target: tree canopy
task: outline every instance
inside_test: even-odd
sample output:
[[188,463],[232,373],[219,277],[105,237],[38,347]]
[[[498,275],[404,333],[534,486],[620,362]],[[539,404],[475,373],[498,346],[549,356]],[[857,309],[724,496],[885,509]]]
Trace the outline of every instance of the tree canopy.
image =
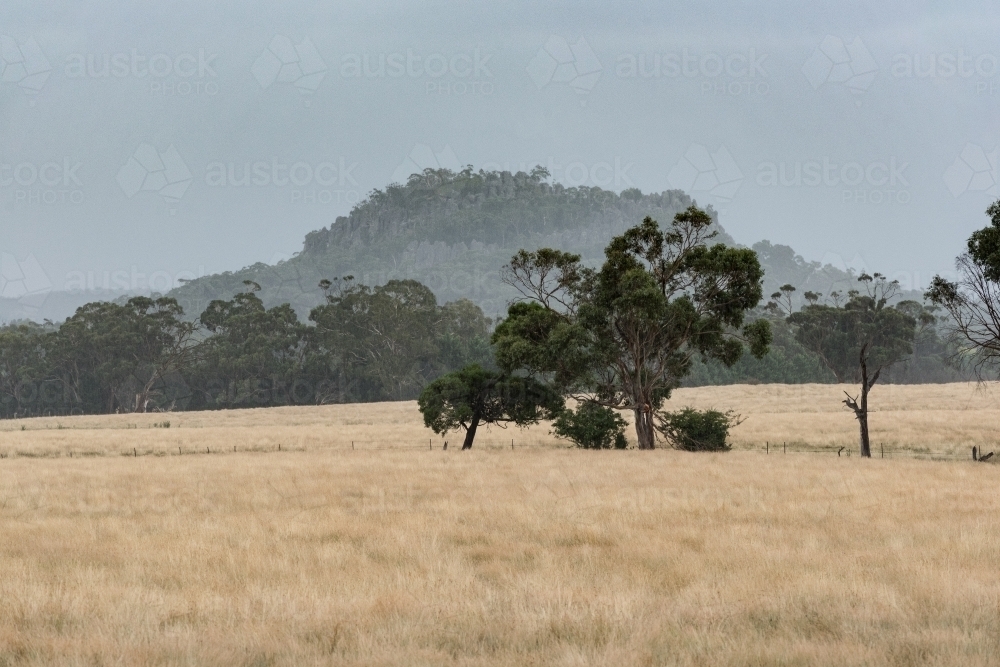
[[714,236],[709,215],[693,206],[676,215],[665,231],[651,217],[612,240],[605,251],[606,260],[598,271],[582,265],[578,256],[551,249],[517,253],[505,270],[504,278],[523,298],[509,308],[507,316],[498,326],[493,336],[498,366],[508,372],[519,370],[546,378],[562,392],[609,407],[633,411],[640,448],[655,447],[654,415],[689,371],[696,354],[732,365],[741,357],[747,345],[757,357],[766,354],[771,336],[767,320],[745,323],[745,316],[762,298],[762,271],[753,250],[708,243]]
[[522,427],[555,417],[564,409],[563,397],[551,387],[530,377],[508,375],[472,364],[462,369],[436,379],[425,388],[417,401],[426,426],[441,435],[460,428],[466,431],[462,450],[471,448],[480,423],[502,426],[512,424]]

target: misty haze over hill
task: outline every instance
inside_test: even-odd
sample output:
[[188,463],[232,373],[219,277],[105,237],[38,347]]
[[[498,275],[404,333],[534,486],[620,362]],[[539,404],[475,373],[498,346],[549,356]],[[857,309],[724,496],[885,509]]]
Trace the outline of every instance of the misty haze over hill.
[[[997,113],[1000,96],[996,15],[989,4],[971,2],[915,11],[907,2],[872,7],[789,3],[688,5],[646,3],[362,4],[303,2],[146,3],[125,8],[114,2],[58,2],[41,5],[7,4],[0,14],[0,317],[63,317],[82,301],[177,288],[187,281],[255,265],[305,266],[307,257],[334,259],[344,237],[336,223],[372,192],[428,168],[526,171],[544,165],[553,184],[621,193],[635,187],[645,193],[683,192],[703,206],[711,205],[733,241],[750,247],[763,239],[795,249],[771,255],[794,275],[796,262],[884,271],[910,289],[923,289],[935,272],[946,272],[997,191]],[[422,272],[443,262],[496,267],[510,244],[469,237],[413,238],[378,260]],[[625,202],[613,214],[623,224],[660,211]],[[583,236],[565,239],[586,254],[601,244]],[[536,243],[552,236],[544,227],[527,235]]]
[[[568,188],[552,183],[539,167],[530,173],[476,172],[469,168],[457,173],[443,169],[410,176],[406,186],[394,185],[375,191],[348,216],[338,218],[330,227],[308,233],[301,253],[274,266],[257,264],[239,271],[196,279],[172,292],[189,314],[200,312],[213,299],[227,298],[246,289],[244,281],[252,281],[262,286],[261,297],[269,306],[290,302],[302,316],[324,301],[318,281],[351,275],[364,284],[383,284],[391,279],[414,278],[429,286],[441,302],[470,299],[495,318],[518,293],[500,281],[500,270],[518,249],[557,248],[580,255],[586,263],[597,268],[604,261],[604,250],[610,240],[648,215],[666,226],[675,215],[696,203],[679,189],[646,195],[634,187],[619,194],[598,188]],[[851,275],[834,267],[804,260],[790,248],[764,241],[755,245],[766,273],[765,293],[769,294],[785,283],[826,293],[835,288],[845,292],[855,286]],[[715,242],[736,244],[716,219]]]

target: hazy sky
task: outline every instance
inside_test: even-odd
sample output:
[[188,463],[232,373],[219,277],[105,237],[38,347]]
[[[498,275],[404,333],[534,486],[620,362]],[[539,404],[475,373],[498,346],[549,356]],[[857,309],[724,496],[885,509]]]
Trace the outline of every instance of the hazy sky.
[[97,286],[165,289],[181,278],[282,259],[299,250],[305,233],[329,224],[372,190],[426,166],[520,169],[543,163],[564,184],[659,191],[680,187],[720,211],[722,224],[739,242],[750,244],[763,238],[790,245],[807,258],[891,273],[909,287],[923,287],[934,273],[948,270],[970,231],[985,224],[984,208],[997,197],[1000,91],[999,21],[992,3],[788,3],[545,2],[187,2],[61,1],[4,3],[0,10],[0,245],[8,290]]

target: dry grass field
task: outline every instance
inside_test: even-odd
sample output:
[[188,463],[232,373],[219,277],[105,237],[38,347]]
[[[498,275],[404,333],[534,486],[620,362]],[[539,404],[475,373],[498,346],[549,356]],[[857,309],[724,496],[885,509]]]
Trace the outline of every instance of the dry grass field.
[[[546,428],[486,433],[473,452],[441,451],[439,439],[423,430],[413,403],[136,416],[54,418],[0,422],[0,565],[0,665],[956,665],[1000,664],[1000,532],[996,528],[1000,467],[966,460],[972,443],[997,449],[995,386],[876,387],[872,431],[892,452],[885,460],[838,457],[830,447],[856,444],[855,422],[837,401],[838,387],[726,387],[679,391],[672,404],[737,410],[749,419],[733,432],[737,451],[725,454],[689,454],[671,451],[586,452],[570,449],[548,436]],[[789,442],[789,454],[763,455],[764,440]]]

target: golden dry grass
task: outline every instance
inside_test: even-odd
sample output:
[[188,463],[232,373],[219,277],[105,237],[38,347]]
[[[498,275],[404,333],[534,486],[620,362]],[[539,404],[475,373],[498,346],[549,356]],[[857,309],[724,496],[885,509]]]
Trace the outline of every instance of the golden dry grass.
[[[936,385],[876,385],[870,396],[870,426],[872,443],[884,443],[887,455],[922,455],[936,457],[971,457],[971,446],[1000,448],[1000,383],[959,383]],[[785,442],[802,450],[836,450],[840,445],[858,449],[858,425],[852,414],[842,403],[845,389],[856,395],[856,387],[845,385],[737,385],[678,390],[670,402],[675,405],[689,405],[700,408],[732,409],[746,417],[746,421],[731,432],[734,447],[747,449],[760,448],[764,442]]]
[[[272,408],[228,411],[40,418],[0,421],[0,456],[98,456],[144,454],[165,455],[210,451],[216,453],[238,451],[304,450],[335,449],[394,447],[427,448],[430,442],[437,449],[443,440],[423,427],[415,402]],[[888,456],[969,458],[972,445],[1000,448],[1000,383],[956,383],[939,385],[879,385],[872,391],[871,435],[873,443],[884,443]],[[857,449],[857,422],[841,402],[844,389],[854,390],[850,385],[735,385],[676,390],[667,409],[688,406],[736,411],[748,419],[730,433],[735,449],[763,450],[765,443],[788,443],[790,450],[834,452],[841,446]],[[527,430],[484,429],[477,438],[477,448],[509,447],[513,437],[516,446],[564,447],[568,445],[551,435],[547,423]],[[170,429],[153,428],[164,421],[170,421]],[[455,445],[462,439],[454,434],[448,439]]]
[[[4,422],[0,441],[0,509],[0,666],[29,665],[988,665],[1000,662],[1000,581],[995,572],[1000,535],[996,529],[998,467],[966,461],[870,460],[811,453],[765,456],[758,451],[695,455],[671,451],[587,452],[557,447],[544,431],[513,436],[540,446],[510,452],[493,433],[493,447],[470,451],[349,450],[350,438],[378,440],[410,444],[426,438],[412,404],[380,405]],[[853,443],[853,422],[822,406],[831,388],[744,387],[679,391],[674,403],[739,409],[751,418],[735,431],[749,445],[748,431],[817,448],[840,436]],[[912,435],[931,448],[990,441],[996,421],[989,394],[975,394],[967,384],[885,390],[875,429],[914,423]],[[213,448],[225,455],[118,456],[133,447],[150,453]],[[86,452],[109,455],[68,459],[68,451]],[[148,428],[167,418],[172,428]],[[279,441],[294,451],[274,452]]]

